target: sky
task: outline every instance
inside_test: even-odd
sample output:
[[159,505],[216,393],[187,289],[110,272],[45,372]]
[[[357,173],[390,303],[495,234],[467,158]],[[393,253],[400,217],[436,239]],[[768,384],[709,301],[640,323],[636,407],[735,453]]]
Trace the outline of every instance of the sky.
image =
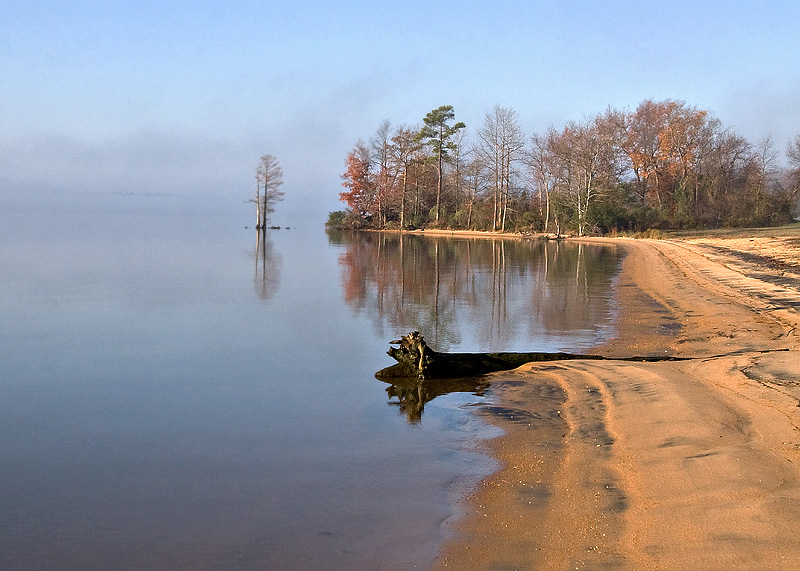
[[709,112],[754,144],[769,135],[780,152],[800,131],[800,2],[775,0],[757,2],[697,0],[647,1],[406,1],[162,1],[4,0],[0,5],[0,206],[10,209],[50,203],[85,208],[133,197],[139,205],[249,212],[246,201],[255,191],[254,171],[260,154],[274,154],[283,166],[285,199],[272,218],[280,225],[322,226],[329,211],[344,208],[338,200],[345,156],[359,139],[367,140],[385,119],[396,125],[418,125],[427,112],[442,105],[453,105],[456,116],[474,134],[495,104],[514,109],[527,135],[602,112],[609,106],[630,111],[646,99],[676,99]]

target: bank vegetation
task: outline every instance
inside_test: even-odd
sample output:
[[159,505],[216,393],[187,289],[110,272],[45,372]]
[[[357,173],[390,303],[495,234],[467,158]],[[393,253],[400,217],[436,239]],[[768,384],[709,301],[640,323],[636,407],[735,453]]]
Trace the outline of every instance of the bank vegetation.
[[754,144],[736,133],[708,112],[676,100],[645,101],[632,111],[611,108],[585,120],[568,122],[562,129],[551,127],[540,133],[525,134],[514,109],[495,106],[473,132],[456,120],[452,106],[443,106],[428,113],[420,126],[394,126],[386,120],[367,141],[358,141],[346,157],[340,198],[347,208],[329,214],[328,227],[388,229],[438,228],[509,232],[573,233],[577,235],[641,232],[650,229],[683,229],[778,225],[790,222],[796,217],[800,172],[800,134],[783,150],[768,138]]

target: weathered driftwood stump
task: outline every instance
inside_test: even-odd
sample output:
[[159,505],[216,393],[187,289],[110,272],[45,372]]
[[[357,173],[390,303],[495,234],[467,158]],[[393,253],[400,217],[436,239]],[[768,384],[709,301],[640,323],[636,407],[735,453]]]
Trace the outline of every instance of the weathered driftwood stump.
[[428,369],[430,364],[436,361],[435,352],[427,346],[421,334],[417,331],[413,331],[400,339],[391,341],[389,345],[400,345],[396,348],[391,346],[387,353],[398,362],[397,365],[382,370],[379,374],[386,372],[383,376],[392,378],[403,377],[407,378],[414,377],[425,378],[425,373]]
[[[421,334],[416,330],[398,340],[390,341],[390,345],[399,345],[399,347],[390,347],[388,354],[396,360],[397,364],[378,371],[375,376],[382,381],[393,383],[395,379],[433,379],[473,377],[493,372],[514,369],[530,362],[569,360],[579,359],[590,360],[604,360],[608,358],[598,355],[586,355],[558,352],[541,352],[519,353],[506,352],[494,353],[443,353],[435,351],[427,346]],[[668,356],[634,356],[616,360],[648,362],[684,360],[688,358]]]
[[390,347],[388,354],[395,359],[398,363],[375,373],[378,379],[391,382],[392,379],[411,378],[427,379],[469,377],[497,371],[514,369],[528,362],[576,359],[600,359],[604,357],[589,355],[579,355],[567,353],[545,353],[541,352],[525,353],[502,352],[498,353],[440,353],[428,347],[419,331],[414,331],[398,340],[390,341],[391,345],[399,345],[399,347]]

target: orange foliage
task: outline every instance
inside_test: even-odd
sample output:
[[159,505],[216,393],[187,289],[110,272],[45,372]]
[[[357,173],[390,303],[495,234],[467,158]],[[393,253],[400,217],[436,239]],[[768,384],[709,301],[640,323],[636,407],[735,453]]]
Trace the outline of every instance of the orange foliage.
[[707,112],[687,106],[684,102],[669,100],[657,102],[646,100],[632,113],[627,116],[626,127],[626,138],[623,147],[630,160],[635,173],[643,187],[643,195],[648,196],[660,204],[663,197],[670,195],[678,185],[685,185],[688,179],[696,174],[695,162],[702,153],[702,146],[710,125]]
[[348,154],[346,161],[347,169],[342,176],[343,180],[342,185],[349,190],[339,194],[340,200],[345,203],[354,211],[363,216],[371,214],[374,208],[375,197],[374,192],[374,186],[371,179],[369,160],[361,154],[357,148]]

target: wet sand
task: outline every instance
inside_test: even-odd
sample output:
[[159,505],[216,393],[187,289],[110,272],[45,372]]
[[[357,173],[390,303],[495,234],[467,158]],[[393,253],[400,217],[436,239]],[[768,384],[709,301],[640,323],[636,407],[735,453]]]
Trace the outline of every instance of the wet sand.
[[[482,413],[506,433],[486,444],[488,452],[500,460],[502,469],[482,482],[466,504],[467,515],[449,525],[450,539],[442,549],[436,568],[458,569],[800,569],[800,284],[763,270],[764,251],[758,260],[739,255],[743,249],[704,243],[620,239],[628,251],[618,283],[620,318],[617,338],[599,351],[608,356],[675,355],[693,359],[652,363],[612,361],[574,361],[529,364],[513,372],[490,375],[493,403]],[[782,262],[793,265],[800,257],[791,252]]]

